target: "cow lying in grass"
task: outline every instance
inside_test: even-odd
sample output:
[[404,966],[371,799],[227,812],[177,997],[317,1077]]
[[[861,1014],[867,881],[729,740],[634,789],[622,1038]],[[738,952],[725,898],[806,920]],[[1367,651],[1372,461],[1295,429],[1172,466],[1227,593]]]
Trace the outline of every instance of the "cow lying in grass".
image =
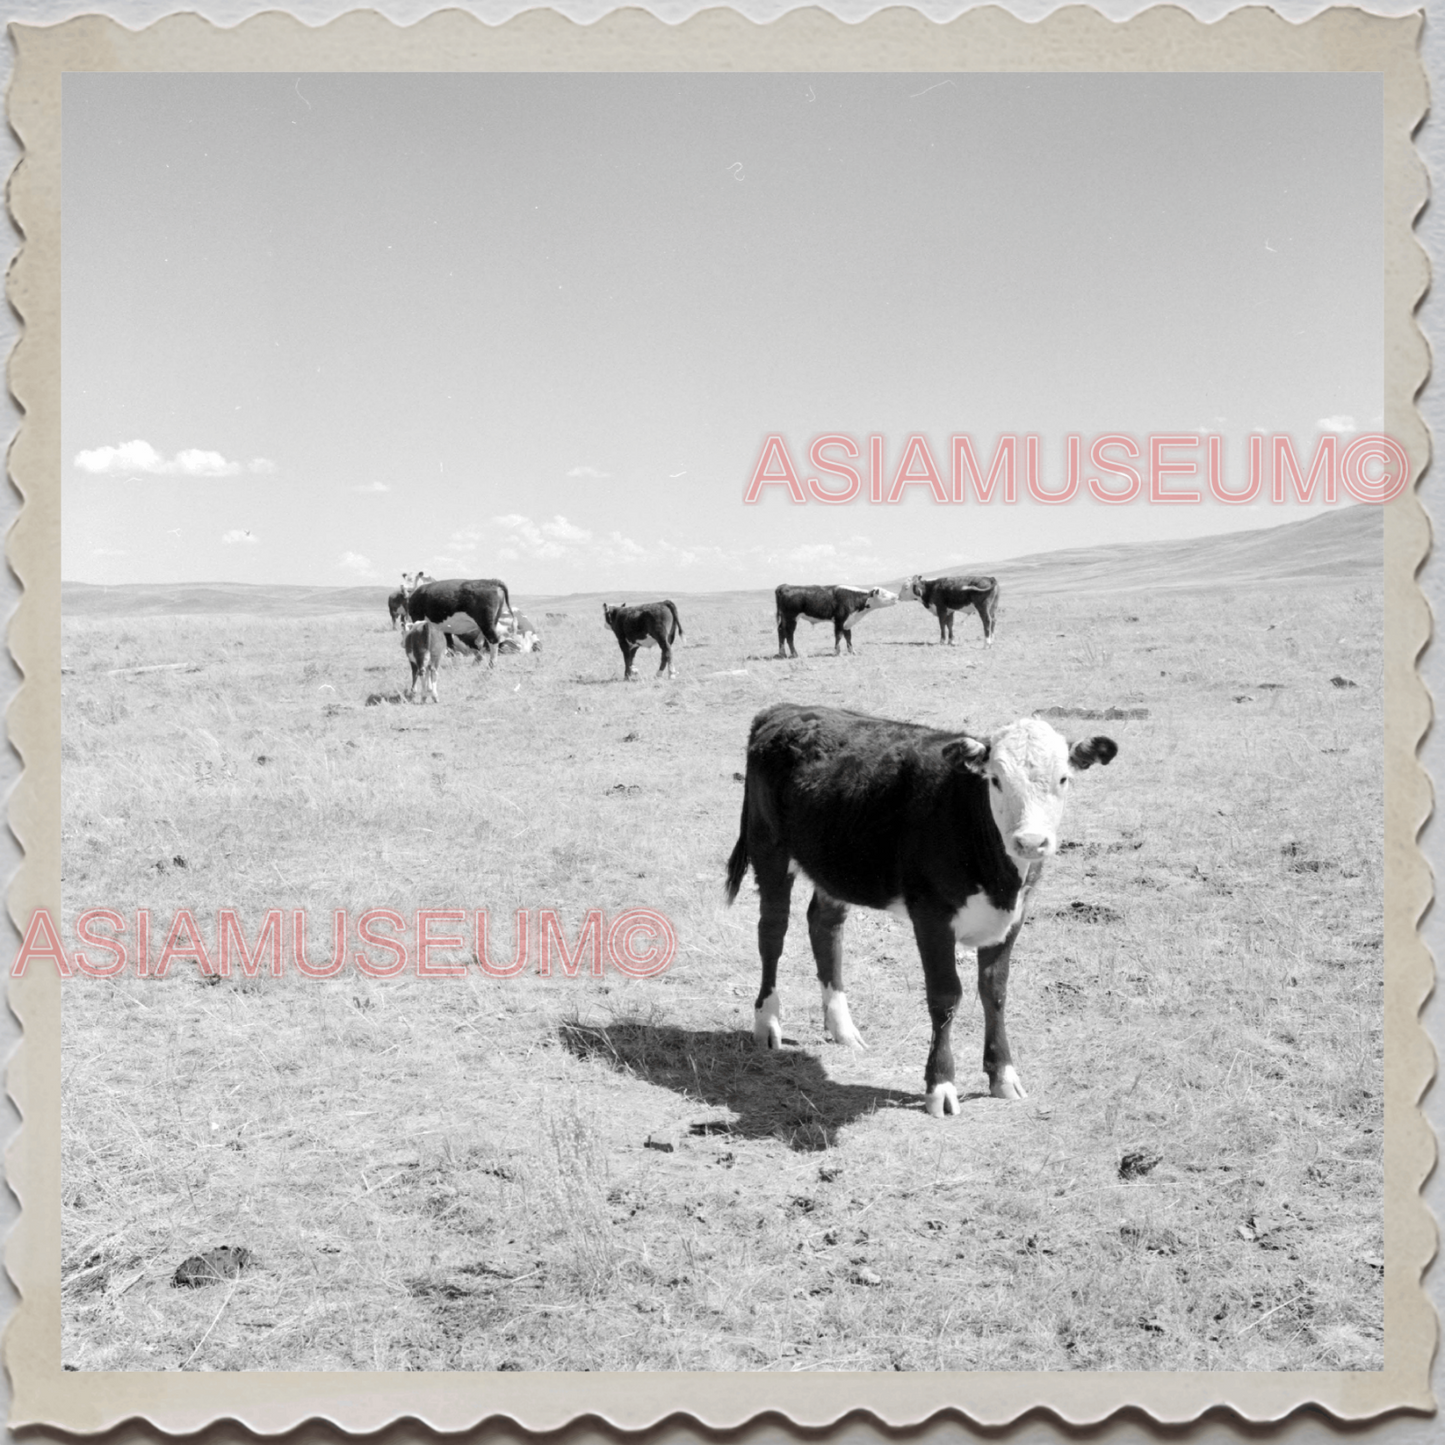
[[672,659],[672,641],[684,633],[674,604],[669,599],[642,604],[632,605],[603,604],[604,624],[617,638],[624,660],[624,680],[632,680],[635,676],[633,663],[640,646],[658,645],[662,655],[658,673],[667,672],[670,677],[675,675]]
[[445,649],[445,639],[442,628],[433,621],[406,622],[402,641],[411,669],[411,683],[406,695],[409,700],[414,700],[417,684],[420,679],[434,702],[439,702],[437,687],[437,674]]
[[775,973],[788,926],[793,875],[804,874],[815,889],[807,910],[809,935],[822,992],[825,1031],[837,1042],[865,1047],[850,1017],[844,991],[842,929],[849,904],[887,909],[910,919],[922,960],[933,1036],[924,1076],[929,1114],[956,1113],[959,1107],[949,1029],[962,993],[955,957],[956,945],[976,948],[985,1033],[983,1061],[994,1097],[1026,1098],[1011,1057],[1004,1020],[1010,955],[1044,859],[1056,851],[1067,786],[1073,773],[1114,758],[1117,744],[1103,735],[1071,745],[1046,722],[1027,717],[984,739],[818,706],[782,703],[757,714],[751,727],[739,839],[728,862],[727,899],[733,902],[750,863],[761,893],[758,938],[763,977],[755,1008],[754,1037],[762,1047],[777,1048],[783,1039]]

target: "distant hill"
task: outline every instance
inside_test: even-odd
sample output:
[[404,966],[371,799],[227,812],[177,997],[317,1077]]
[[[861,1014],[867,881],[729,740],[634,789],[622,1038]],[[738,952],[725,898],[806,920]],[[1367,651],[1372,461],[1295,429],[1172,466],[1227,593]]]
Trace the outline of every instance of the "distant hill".
[[[1023,595],[1094,590],[1171,589],[1242,585],[1310,579],[1330,579],[1343,582],[1380,576],[1383,560],[1383,515],[1379,507],[1356,504],[1276,527],[1181,541],[1108,545],[1035,554],[979,568],[1006,579],[1010,594]],[[370,612],[384,619],[389,586],[320,587],[255,585],[227,583],[98,585],[62,582],[62,611],[65,616],[107,615],[164,616],[226,613],[283,616]],[[636,588],[525,598],[532,611],[562,604],[579,608],[601,599],[634,600],[659,589]],[[757,595],[766,589],[734,590],[716,594],[671,593],[672,597]],[[884,583],[895,591],[904,578]],[[952,566],[943,573],[970,570]]]
[[96,585],[62,581],[62,613],[66,616],[100,615],[164,616],[227,613],[258,615],[319,615],[373,610],[385,618],[389,586],[317,587],[217,583]]
[[[929,576],[975,570],[1005,578],[1012,595],[1041,595],[1062,591],[1153,589],[1191,589],[1203,586],[1234,586],[1308,579],[1334,579],[1342,582],[1380,576],[1383,565],[1383,513],[1378,506],[1352,505],[1274,527],[1179,541],[1110,545],[1034,554],[972,569],[954,566],[923,574]],[[884,584],[895,589],[906,579]]]

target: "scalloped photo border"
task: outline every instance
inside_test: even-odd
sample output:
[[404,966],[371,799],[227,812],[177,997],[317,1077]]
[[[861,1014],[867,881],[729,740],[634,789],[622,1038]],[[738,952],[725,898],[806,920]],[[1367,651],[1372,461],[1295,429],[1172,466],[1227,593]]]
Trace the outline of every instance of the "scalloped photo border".
[[[1428,261],[1411,228],[1426,199],[1426,174],[1410,140],[1428,104],[1418,45],[1423,17],[1384,18],[1340,8],[1298,25],[1258,7],[1207,24],[1164,6],[1118,24],[1078,6],[1030,24],[990,7],[941,25],[899,8],[850,25],[818,10],[794,11],[765,26],[717,9],[675,26],[629,9],[582,27],[552,12],[530,11],[495,27],[453,10],[402,29],[373,12],[352,12],[317,30],[275,12],[224,30],[195,15],[173,16],[136,33],[97,15],[49,27],[10,26],[17,58],[8,116],[24,150],[8,194],[22,243],[7,289],[24,331],[10,360],[9,383],[25,417],[9,461],[24,507],[9,536],[8,558],[25,589],[8,637],[25,682],[7,717],[25,769],[8,814],[26,858],[9,891],[10,913],[21,935],[37,908],[60,917],[60,316],[61,76],[68,71],[1013,71],[1380,72],[1384,94],[1385,430],[1407,449],[1416,480],[1428,462],[1428,436],[1413,401],[1428,372],[1428,350],[1413,313],[1428,284]],[[1414,664],[1429,635],[1429,613],[1414,578],[1430,544],[1427,520],[1412,489],[1385,506],[1385,1367],[1377,1372],[940,1373],[728,1374],[87,1373],[62,1371],[60,1347],[60,979],[39,966],[10,984],[9,1000],[25,1031],[7,1078],[23,1124],[6,1162],[22,1210],[5,1258],[22,1300],[3,1341],[13,1392],[11,1423],[95,1433],[136,1417],[178,1434],[230,1417],[261,1433],[280,1432],[315,1418],[361,1433],[410,1417],[447,1432],[502,1418],[538,1432],[590,1417],[631,1431],[680,1417],[727,1429],[769,1413],[814,1430],[860,1414],[897,1429],[945,1415],[996,1428],[1040,1408],[1073,1425],[1095,1424],[1131,1406],[1161,1423],[1183,1423],[1224,1407],[1253,1422],[1276,1421],[1305,1404],[1347,1422],[1434,1408],[1428,1376],[1438,1328],[1420,1279],[1435,1250],[1435,1227],[1419,1191],[1434,1162],[1434,1142],[1417,1104],[1433,1073],[1433,1051],[1418,1019],[1433,973],[1416,925],[1432,894],[1429,873],[1415,840],[1430,808],[1430,783],[1415,757],[1431,708]]]

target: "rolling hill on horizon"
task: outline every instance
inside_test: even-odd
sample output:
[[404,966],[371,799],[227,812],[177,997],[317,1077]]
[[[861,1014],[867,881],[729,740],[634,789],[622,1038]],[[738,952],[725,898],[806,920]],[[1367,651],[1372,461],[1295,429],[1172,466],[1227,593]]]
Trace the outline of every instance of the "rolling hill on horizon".
[[[1187,589],[1328,578],[1343,581],[1379,574],[1383,561],[1383,517],[1379,507],[1353,504],[1279,526],[1185,540],[1108,545],[1033,554],[974,569],[998,576],[1011,593],[1034,594],[1111,589]],[[390,586],[289,586],[229,583],[125,584],[111,586],[62,581],[62,616],[116,615],[171,616],[227,613],[270,616],[319,615],[358,612],[385,613]],[[554,603],[635,597],[650,589],[635,586],[566,594],[519,595],[515,602],[533,607]],[[672,592],[674,597],[767,595],[766,588],[737,588],[705,593]],[[926,577],[971,570],[960,566],[924,571]],[[881,584],[895,590],[906,579],[897,576]]]

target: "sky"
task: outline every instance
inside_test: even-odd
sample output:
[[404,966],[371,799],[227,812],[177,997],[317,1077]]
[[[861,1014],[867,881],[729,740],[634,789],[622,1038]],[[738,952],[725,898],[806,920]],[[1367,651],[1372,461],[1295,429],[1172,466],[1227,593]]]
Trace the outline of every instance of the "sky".
[[[1380,78],[1370,75],[590,75],[69,75],[64,78],[62,576],[76,582],[396,583],[402,571],[503,578],[519,594],[613,589],[633,595],[892,578],[1073,546],[1197,535],[1297,520],[1302,505],[1105,506],[1082,494],[1066,505],[939,504],[919,485],[892,506],[868,501],[867,438],[881,436],[889,483],[913,434],[923,434],[948,486],[951,436],[966,432],[986,465],[1000,434],[1038,435],[1044,484],[1062,485],[1066,435],[1190,433],[1222,436],[1227,484],[1240,486],[1251,433],[1286,433],[1307,461],[1320,435],[1379,431],[1383,416],[1382,128]],[[803,477],[814,437],[844,433],[863,451],[863,495],[848,505],[794,504],[778,485],[743,503],[767,436],[782,435]]]

